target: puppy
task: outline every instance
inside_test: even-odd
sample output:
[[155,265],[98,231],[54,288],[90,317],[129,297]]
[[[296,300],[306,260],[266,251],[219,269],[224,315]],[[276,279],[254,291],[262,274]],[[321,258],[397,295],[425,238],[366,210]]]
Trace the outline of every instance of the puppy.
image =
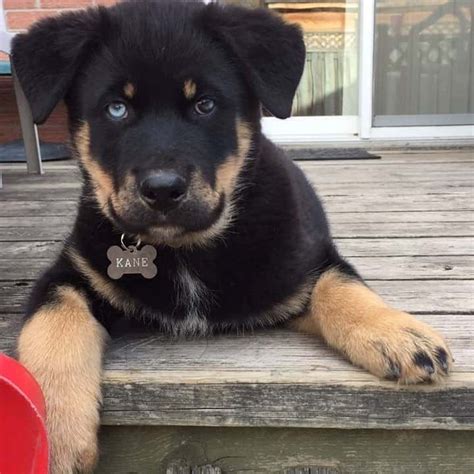
[[97,459],[101,369],[108,329],[120,318],[144,320],[176,335],[203,334],[243,327],[270,327],[281,323],[322,338],[350,361],[378,376],[406,383],[433,381],[448,374],[452,358],[442,336],[410,315],[391,308],[365,284],[355,269],[340,256],[332,239],[322,205],[300,169],[260,133],[261,107],[278,118],[288,118],[306,58],[301,31],[268,11],[194,3],[142,1],[70,13],[40,21],[25,34],[18,35],[13,42],[13,65],[29,100],[36,123],[43,123],[61,98],[67,103],[73,150],[81,166],[83,185],[76,222],[57,260],[39,280],[31,296],[18,344],[19,358],[36,377],[46,396],[53,473],[89,472]]

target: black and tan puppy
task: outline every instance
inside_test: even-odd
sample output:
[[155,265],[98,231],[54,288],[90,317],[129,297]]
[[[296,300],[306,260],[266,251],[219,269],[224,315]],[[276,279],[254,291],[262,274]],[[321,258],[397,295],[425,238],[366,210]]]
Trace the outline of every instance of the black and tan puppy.
[[[84,183],[76,223],[58,259],[38,282],[30,300],[26,321],[19,339],[19,357],[40,382],[46,396],[54,473],[91,470],[97,457],[101,369],[107,332],[112,322],[122,317],[149,321],[174,334],[202,334],[242,327],[272,326],[281,323],[320,336],[354,363],[378,376],[409,383],[434,380],[447,374],[452,360],[445,342],[434,330],[405,313],[390,308],[366,286],[355,270],[341,258],[333,244],[322,206],[302,172],[260,133],[261,106],[277,117],[287,118],[306,58],[301,31],[267,11],[178,2],[135,2],[67,14],[39,22],[27,33],[16,37],[13,46],[13,64],[30,102],[36,122],[41,123],[63,97],[68,107],[73,148],[81,166]],[[109,247],[120,246],[123,233],[125,246],[150,245],[157,258],[109,261]]]

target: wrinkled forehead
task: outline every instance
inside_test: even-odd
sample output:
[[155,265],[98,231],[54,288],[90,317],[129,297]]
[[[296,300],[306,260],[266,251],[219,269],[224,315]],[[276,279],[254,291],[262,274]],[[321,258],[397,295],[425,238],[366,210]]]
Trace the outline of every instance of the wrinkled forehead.
[[219,94],[231,98],[239,89],[238,74],[222,46],[211,38],[189,17],[181,18],[177,26],[175,18],[156,14],[149,17],[141,16],[133,21],[124,21],[123,17],[116,18],[109,27],[106,35],[90,60],[84,82],[90,82],[92,87],[87,87],[92,99],[98,100],[106,91],[123,88],[124,83],[132,83],[137,96],[171,98],[189,79],[196,86],[197,92]]
[[91,100],[97,101],[107,92],[120,92],[127,83],[133,84],[135,98],[152,97],[166,99],[172,99],[177,92],[182,91],[185,84],[191,82],[197,94],[211,94],[218,97],[222,96],[229,100],[236,99],[240,86],[238,77],[229,61],[222,51],[210,44],[207,50],[192,54],[181,49],[177,55],[171,48],[164,49],[160,54],[148,55],[136,50],[132,45],[128,51],[121,48],[104,44],[92,59],[84,78],[84,85]]

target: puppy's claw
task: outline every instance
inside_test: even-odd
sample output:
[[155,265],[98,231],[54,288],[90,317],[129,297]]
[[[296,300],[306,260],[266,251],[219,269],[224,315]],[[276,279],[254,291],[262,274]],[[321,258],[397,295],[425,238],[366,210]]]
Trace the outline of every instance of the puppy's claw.
[[432,361],[426,352],[422,351],[417,351],[419,352],[416,352],[413,358],[414,359],[414,363],[423,369],[430,376],[435,373],[435,369],[434,365]]
[[400,365],[392,360],[389,359],[389,369],[385,378],[388,380],[395,381],[399,380],[401,375],[401,370]]
[[446,350],[441,347],[438,347],[435,351],[435,358],[438,364],[441,368],[444,373],[448,374],[449,370],[449,366],[448,359],[449,361],[449,356]]

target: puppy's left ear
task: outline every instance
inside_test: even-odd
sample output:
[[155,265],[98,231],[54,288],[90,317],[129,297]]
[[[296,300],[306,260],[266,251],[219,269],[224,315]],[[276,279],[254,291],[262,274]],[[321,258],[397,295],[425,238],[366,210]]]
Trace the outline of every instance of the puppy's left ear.
[[214,38],[224,43],[243,71],[250,85],[265,108],[277,118],[286,118],[290,116],[294,96],[303,72],[305,61],[305,47],[301,30],[297,25],[285,23],[281,17],[271,11],[263,9],[249,9],[231,6],[224,7],[212,4],[206,7],[204,15],[205,26]]
[[32,26],[28,32],[19,34],[14,37],[12,47],[12,63],[32,110],[34,123],[40,124],[45,121],[55,106],[66,94],[82,63],[90,52],[90,46],[98,34],[102,9],[90,9],[66,13],[41,20]]

